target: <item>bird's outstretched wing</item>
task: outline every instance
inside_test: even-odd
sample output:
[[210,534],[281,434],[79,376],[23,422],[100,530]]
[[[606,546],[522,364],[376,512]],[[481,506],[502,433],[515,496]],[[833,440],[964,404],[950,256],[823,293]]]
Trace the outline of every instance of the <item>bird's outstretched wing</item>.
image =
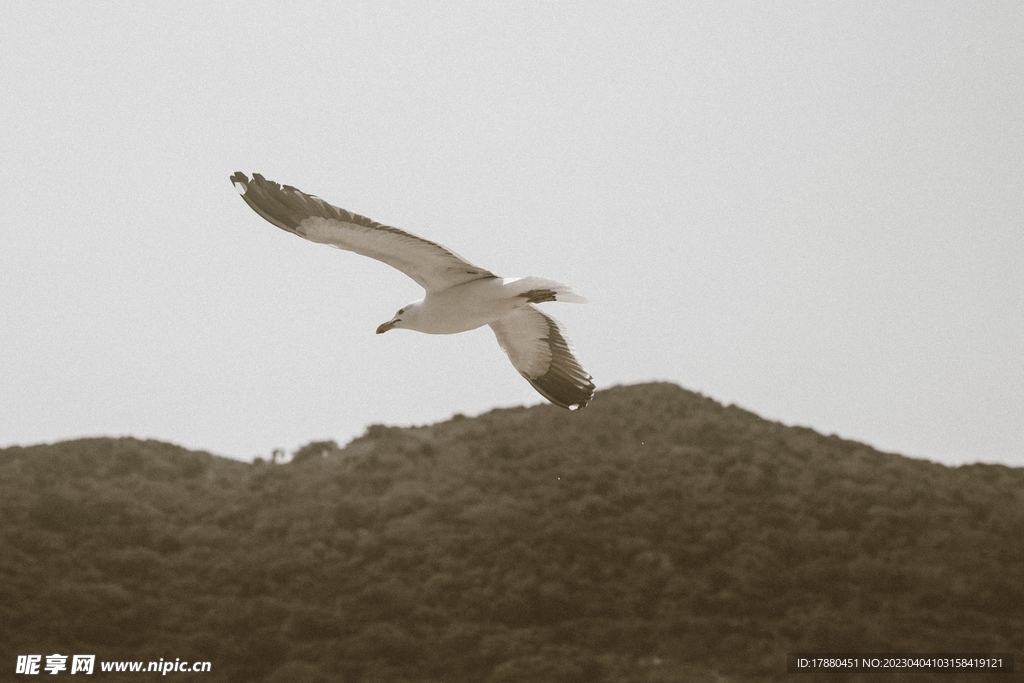
[[575,409],[585,407],[593,397],[595,386],[589,373],[580,365],[560,324],[532,305],[526,305],[490,324],[499,344],[508,356],[514,367],[548,400],[564,408]]
[[293,187],[266,180],[261,174],[254,174],[251,182],[245,174],[237,172],[230,178],[244,200],[253,210],[272,224],[306,239],[354,252],[383,262],[406,274],[430,293],[475,280],[496,277],[493,273],[472,264],[445,247],[397,228],[387,226],[332,205],[315,196],[307,194]]

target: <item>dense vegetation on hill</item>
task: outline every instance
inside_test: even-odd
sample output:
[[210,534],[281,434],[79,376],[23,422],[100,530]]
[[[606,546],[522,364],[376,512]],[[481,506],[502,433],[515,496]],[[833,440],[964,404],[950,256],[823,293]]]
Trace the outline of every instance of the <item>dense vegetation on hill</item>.
[[[109,660],[192,659],[213,662],[209,675],[170,674],[175,680],[370,683],[430,682],[606,683],[783,680],[787,651],[1023,652],[1024,636],[1024,470],[986,464],[953,468],[878,452],[861,444],[781,425],[666,383],[604,390],[586,410],[571,414],[551,406],[503,410],[419,428],[374,427],[343,449],[330,442],[308,444],[288,464],[241,463],[152,441],[96,439],[0,450],[0,667],[12,669],[17,654],[87,653]],[[954,680],[947,675],[918,675],[886,680]],[[123,680],[149,680],[154,674],[133,674]]]

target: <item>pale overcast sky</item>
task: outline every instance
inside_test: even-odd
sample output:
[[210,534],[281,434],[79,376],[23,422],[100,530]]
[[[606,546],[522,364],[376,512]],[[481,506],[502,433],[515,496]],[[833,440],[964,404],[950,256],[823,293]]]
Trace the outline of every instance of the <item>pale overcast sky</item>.
[[301,240],[264,222],[243,203],[227,178],[233,171],[255,172],[444,244],[501,276],[540,275],[570,283],[594,303],[544,307],[565,323],[599,388],[663,379],[777,420],[867,442],[876,448],[946,462],[1024,463],[1024,8],[1020,2],[713,2],[696,3],[68,2],[7,2],[0,34],[0,446],[98,435],[151,437],[244,459],[320,439],[350,440],[372,422],[407,426],[543,400],[510,366],[487,328],[451,338],[373,330],[421,290],[383,264]]

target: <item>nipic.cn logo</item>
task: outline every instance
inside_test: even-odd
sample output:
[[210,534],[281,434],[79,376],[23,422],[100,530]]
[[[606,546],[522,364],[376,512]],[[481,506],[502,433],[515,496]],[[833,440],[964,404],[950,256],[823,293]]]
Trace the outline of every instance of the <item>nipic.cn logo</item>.
[[[42,662],[43,655],[17,655],[15,674],[39,674],[42,670],[49,674],[68,671],[68,655],[53,654],[45,656],[45,666]],[[75,674],[79,673],[92,674],[94,669],[95,655],[71,655],[70,673]]]

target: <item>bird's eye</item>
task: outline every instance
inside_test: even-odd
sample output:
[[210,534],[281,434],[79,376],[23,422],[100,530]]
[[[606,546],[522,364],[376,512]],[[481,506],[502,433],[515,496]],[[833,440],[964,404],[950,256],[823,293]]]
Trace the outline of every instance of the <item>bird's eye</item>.
[[404,309],[400,309],[398,312],[399,316],[400,315],[404,313]]

